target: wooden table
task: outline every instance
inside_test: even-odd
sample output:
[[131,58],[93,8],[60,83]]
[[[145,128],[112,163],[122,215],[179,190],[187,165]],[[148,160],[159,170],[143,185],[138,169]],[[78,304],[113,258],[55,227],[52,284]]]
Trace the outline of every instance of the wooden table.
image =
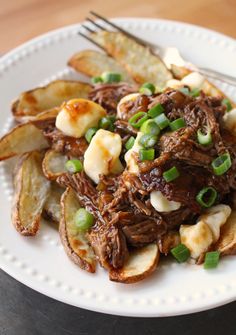
[[229,35],[236,38],[236,25],[235,21],[236,5],[236,0],[142,0],[60,0],[0,0],[0,54],[4,53],[22,43],[38,35],[53,29],[82,21],[88,14],[91,9],[109,17],[128,17],[132,16],[161,18],[177,20],[195,24],[210,28]]

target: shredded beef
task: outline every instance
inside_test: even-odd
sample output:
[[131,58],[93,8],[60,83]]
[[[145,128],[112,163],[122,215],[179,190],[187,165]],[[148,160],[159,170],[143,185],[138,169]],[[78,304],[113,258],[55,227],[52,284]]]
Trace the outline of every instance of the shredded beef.
[[89,241],[94,250],[97,257],[100,263],[103,267],[108,269],[112,267],[115,268],[121,268],[124,264],[125,261],[128,257],[128,250],[125,237],[122,231],[114,226],[99,224],[101,225],[97,225],[95,229],[92,229],[88,236]]
[[150,103],[150,98],[146,95],[138,95],[136,99],[132,100],[128,100],[127,102],[122,103],[120,107],[119,118],[123,120],[129,120],[131,116],[140,111],[145,112],[149,111],[148,110],[148,107]]
[[143,218],[139,216],[139,220],[141,221],[133,224],[123,225],[122,230],[126,237],[129,244],[135,247],[139,247],[144,246],[144,245],[158,240],[166,231],[166,227],[162,224],[160,224],[160,221],[150,217],[149,218],[145,217]]
[[65,135],[58,129],[55,126],[51,125],[53,126],[46,127],[43,131],[43,133],[47,140],[49,141],[51,148],[58,152],[60,152],[67,155],[71,157],[75,157],[79,158],[83,156],[88,146],[88,144],[85,138],[81,138],[77,139],[78,138],[70,137]]
[[109,114],[116,114],[116,109],[119,102],[123,97],[129,94],[133,93],[137,91],[137,89],[135,86],[125,83],[121,83],[117,84],[98,84],[93,88],[89,94],[89,99],[99,104],[105,108]]
[[163,134],[160,139],[159,143],[159,149],[161,153],[168,153],[172,159],[177,159],[185,161],[187,163],[192,165],[208,167],[210,163],[211,163],[213,159],[209,153],[202,150],[195,143],[192,139],[194,133],[192,128],[188,127],[186,128],[182,128],[177,131]]
[[[129,173],[127,169],[120,175],[101,176],[97,187],[84,172],[72,175],[67,173],[57,179],[60,184],[74,189],[81,205],[94,215],[96,222],[87,235],[97,257],[102,266],[108,269],[122,267],[129,254],[129,247],[140,247],[153,242],[158,242],[163,253],[167,253],[177,242],[176,232],[182,223],[193,224],[203,209],[195,198],[201,189],[208,186],[215,188],[217,195],[216,203],[227,203],[236,208],[236,138],[223,128],[222,118],[225,111],[221,98],[207,97],[202,91],[199,97],[195,98],[184,94],[176,90],[168,90],[163,93],[150,96],[140,95],[133,101],[128,101],[121,106],[119,118],[115,123],[115,132],[121,135],[123,147],[120,157],[122,162],[125,151],[124,145],[130,136],[137,136],[137,131],[128,122],[129,118],[139,111],[147,112],[151,108],[159,103],[163,106],[165,114],[171,121],[180,117],[185,120],[186,126],[176,131],[165,130],[161,134],[155,147],[156,158],[152,161],[140,162],[137,154],[137,162],[139,171],[137,175]],[[117,104],[123,96],[135,91],[135,87],[122,83],[118,84],[96,85],[90,95],[90,99],[99,103],[111,114],[116,113]],[[66,136],[52,126],[48,125],[44,132],[54,149],[72,156],[82,157],[87,147],[86,141],[73,139]],[[178,202],[182,205],[177,211],[159,213],[151,204],[149,194],[153,191],[160,191],[168,200]],[[213,172],[211,164],[214,159],[225,152],[229,152],[232,160],[232,166],[223,176],[216,176]],[[203,132],[210,129],[212,137],[212,143],[206,147],[200,144],[197,139],[197,132],[200,128]],[[172,181],[167,183],[162,174],[174,166],[178,169],[179,177]]]
[[138,132],[137,129],[133,128],[127,121],[123,120],[117,120],[115,123],[115,130],[122,138],[126,135],[136,136]]
[[62,175],[57,178],[57,182],[62,186],[67,187],[71,187],[75,192],[81,205],[94,215],[97,220],[102,220],[103,222],[103,219],[100,213],[97,208],[97,193],[96,189],[93,185],[89,178],[88,178],[84,172],[74,174],[66,173]]
[[168,230],[170,230],[181,225],[182,224],[187,223],[191,223],[194,216],[194,214],[189,207],[181,207],[180,209],[166,213],[162,213],[162,216],[167,223]]

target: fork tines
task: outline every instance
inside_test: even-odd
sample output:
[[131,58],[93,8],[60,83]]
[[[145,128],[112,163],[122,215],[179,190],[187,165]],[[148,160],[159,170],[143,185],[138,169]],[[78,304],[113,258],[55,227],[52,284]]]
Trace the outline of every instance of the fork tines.
[[[91,33],[95,33],[98,29],[103,30],[108,30],[107,25],[111,28],[115,29],[125,35],[131,38],[141,44],[145,46],[147,43],[141,39],[135,36],[127,31],[123,29],[106,18],[90,10],[90,14],[103,23],[106,26],[103,26],[99,21],[99,23],[93,19],[87,17],[85,23],[88,23],[88,25],[82,23],[82,27],[86,30]],[[105,49],[103,47],[96,42],[91,38],[90,38],[86,35],[80,32],[79,33],[79,34],[91,42],[103,49]]]

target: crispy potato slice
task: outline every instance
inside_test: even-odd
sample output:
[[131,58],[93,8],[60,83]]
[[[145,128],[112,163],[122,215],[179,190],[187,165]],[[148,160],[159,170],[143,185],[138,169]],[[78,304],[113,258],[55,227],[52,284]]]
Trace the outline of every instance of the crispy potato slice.
[[68,159],[66,156],[51,149],[47,151],[43,160],[43,164],[42,165],[45,176],[50,180],[54,180],[59,176],[66,172],[65,163],[66,163]]
[[122,76],[122,80],[126,82],[133,83],[133,80],[125,70],[117,61],[105,54],[95,50],[84,50],[79,52],[72,56],[72,58],[68,61],[68,65],[75,69],[77,71],[83,73],[89,77],[100,76],[102,73],[107,71],[120,73]]
[[53,120],[55,121],[56,118],[60,110],[60,108],[58,107],[54,107],[54,108],[41,112],[36,115],[30,116],[32,115],[26,116],[24,118],[24,122],[26,121],[30,121],[35,124],[37,125],[41,122]]
[[59,227],[59,231],[62,243],[66,252],[68,256],[74,263],[78,265],[83,269],[89,272],[95,272],[96,264],[96,259],[93,250],[90,245],[86,237],[86,233],[77,230],[75,226],[74,220],[74,216],[76,212],[80,207],[78,200],[73,190],[69,188],[67,188],[62,197],[61,202],[61,218]]
[[14,183],[15,187],[15,193],[12,212],[12,221],[18,232],[25,236],[34,236],[37,232],[39,228],[40,220],[44,204],[49,194],[50,182],[43,176],[42,165],[43,153],[35,151],[28,154],[23,155],[16,174]]
[[51,182],[50,191],[49,190],[49,195],[44,205],[43,212],[44,215],[46,219],[54,222],[59,224],[61,215],[61,207],[60,205],[61,197],[64,191],[65,190],[61,187],[55,182]]
[[[234,105],[235,107],[235,103],[230,99],[218,88],[213,84],[206,79],[203,84],[202,89],[206,94],[207,95],[214,97],[221,96],[226,98],[230,100],[233,106]],[[178,65],[172,65],[171,68],[171,70],[175,78],[180,80],[192,72],[192,71],[186,68],[177,66]]]
[[157,244],[153,243],[146,246],[142,248],[136,249],[131,252],[127,261],[123,268],[119,269],[114,269],[109,272],[109,276],[110,280],[114,281],[128,284],[137,282],[142,280],[147,277],[156,269],[159,259],[159,254],[160,256],[159,250]]
[[26,124],[21,124],[17,126],[11,130],[4,136],[0,140],[0,161],[9,158],[13,156],[22,154],[36,150],[46,149],[49,145],[47,141],[43,135],[42,131],[34,125],[30,123],[24,123]]
[[236,254],[236,211],[232,211],[232,212],[229,218],[226,223],[225,223],[221,229],[220,237],[216,244],[214,248],[214,250],[218,250],[221,254],[222,255],[232,255]]
[[12,106],[12,112],[15,118],[19,121],[25,120],[25,118],[30,116],[34,116],[44,111],[60,106],[62,102],[75,98],[87,98],[89,93],[91,89],[91,85],[86,83],[73,81],[58,80],[52,82],[46,86],[33,89],[22,93],[17,101],[14,102]]
[[99,31],[90,35],[91,38],[105,49],[107,53],[119,62],[127,71],[134,80],[136,82],[140,84],[146,82],[150,82],[154,84],[160,88],[164,88],[167,81],[172,78],[172,75],[160,58],[157,56],[152,54],[149,49],[139,44],[133,40],[129,38],[123,34],[116,32],[103,31]]

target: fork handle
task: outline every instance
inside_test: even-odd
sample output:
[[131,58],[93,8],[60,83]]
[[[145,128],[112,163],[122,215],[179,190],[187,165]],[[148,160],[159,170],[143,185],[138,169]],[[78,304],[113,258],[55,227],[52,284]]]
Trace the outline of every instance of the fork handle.
[[210,77],[214,79],[218,79],[219,80],[227,83],[231,85],[236,86],[236,78],[232,76],[225,74],[222,73],[211,69],[205,68],[200,68],[202,67],[198,68],[199,72],[204,75]]

